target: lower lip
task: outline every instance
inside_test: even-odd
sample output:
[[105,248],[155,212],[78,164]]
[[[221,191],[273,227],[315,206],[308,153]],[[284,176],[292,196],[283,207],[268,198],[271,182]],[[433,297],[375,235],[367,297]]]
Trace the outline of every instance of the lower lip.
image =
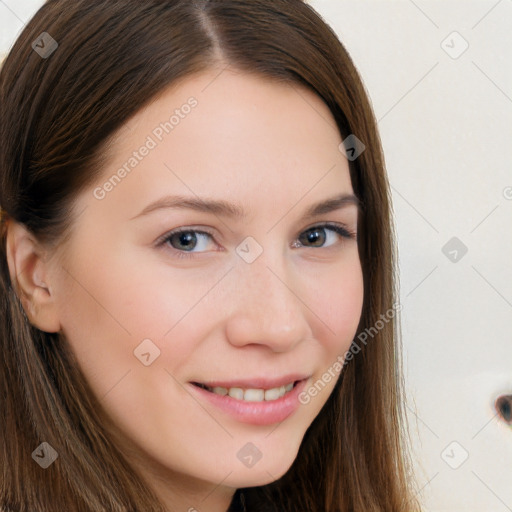
[[294,388],[280,398],[272,401],[251,402],[234,399],[228,395],[222,396],[206,390],[193,384],[190,384],[196,394],[207,401],[233,417],[239,422],[257,425],[270,425],[284,421],[288,417],[301,405],[299,401],[298,397],[304,388],[308,379],[304,379],[296,384]]

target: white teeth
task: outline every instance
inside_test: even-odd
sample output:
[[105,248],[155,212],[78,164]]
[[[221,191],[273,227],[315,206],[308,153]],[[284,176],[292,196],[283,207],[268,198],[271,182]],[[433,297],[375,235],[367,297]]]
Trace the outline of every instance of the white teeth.
[[245,401],[249,401],[258,402],[263,401],[265,396],[265,391],[262,389],[247,389],[244,393],[243,398]]
[[265,391],[265,400],[275,400],[281,397],[285,394],[285,386],[282,386],[278,388],[273,388]]
[[228,393],[230,397],[240,400],[243,400],[244,398],[244,393],[243,389],[239,388],[230,388]]
[[214,393],[223,396],[228,395],[234,399],[254,402],[269,401],[277,400],[293,389],[294,384],[293,382],[286,385],[266,390],[262,389],[244,389],[236,387],[231,388],[219,387],[210,388],[204,385],[205,388]]

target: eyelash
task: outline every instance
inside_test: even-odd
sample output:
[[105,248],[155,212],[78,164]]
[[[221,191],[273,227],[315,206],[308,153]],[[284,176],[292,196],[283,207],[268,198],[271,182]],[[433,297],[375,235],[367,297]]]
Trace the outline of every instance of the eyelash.
[[[350,231],[342,225],[327,222],[317,225],[311,227],[302,232],[303,233],[317,229],[328,229],[335,232],[343,238],[351,240],[355,240],[358,235],[354,232]],[[214,239],[213,233],[206,230],[199,230],[192,228],[179,228],[166,234],[157,241],[157,246],[163,246],[175,235],[181,233],[193,233],[207,235]],[[183,251],[170,247],[173,253],[175,253],[178,258],[190,259],[196,257],[197,253],[187,252],[189,251]],[[310,247],[314,249],[316,247]],[[323,247],[318,248],[322,249]]]

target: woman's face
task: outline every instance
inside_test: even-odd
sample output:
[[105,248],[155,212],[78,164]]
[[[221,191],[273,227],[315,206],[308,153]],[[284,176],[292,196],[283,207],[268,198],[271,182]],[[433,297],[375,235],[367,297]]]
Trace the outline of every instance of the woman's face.
[[[262,485],[280,478],[293,463],[305,432],[328,399],[340,374],[332,368],[354,338],[362,309],[363,281],[356,240],[343,231],[356,235],[358,208],[349,198],[336,207],[307,217],[313,206],[336,197],[353,194],[347,159],[339,148],[341,138],[329,109],[314,93],[302,88],[273,82],[227,68],[188,77],[135,115],[119,132],[102,177],[79,196],[75,205],[77,216],[70,240],[62,247],[64,259],[51,270],[52,291],[61,327],[90,385],[127,440],[122,450],[161,489],[199,490],[188,506],[199,508],[209,493],[231,495],[235,488]],[[297,396],[321,379],[320,390],[304,405]],[[194,382],[227,389],[232,398],[201,389]],[[203,201],[222,202],[222,206],[191,208]],[[245,216],[230,215],[226,205],[235,205]],[[341,235],[329,227],[317,227],[327,222],[342,227]],[[299,386],[289,391],[289,385],[300,379]],[[331,370],[330,380],[321,376]],[[179,228],[186,232],[170,235]]]

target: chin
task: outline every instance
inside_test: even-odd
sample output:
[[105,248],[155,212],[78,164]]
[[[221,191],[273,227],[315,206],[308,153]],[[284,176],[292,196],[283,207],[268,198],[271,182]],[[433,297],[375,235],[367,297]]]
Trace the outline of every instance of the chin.
[[282,463],[274,465],[270,465],[258,464],[251,468],[244,469],[240,469],[236,472],[233,472],[227,480],[226,478],[226,484],[235,488],[254,487],[263,486],[275,482],[285,475],[292,465],[294,460],[290,459],[289,463],[285,464]]

